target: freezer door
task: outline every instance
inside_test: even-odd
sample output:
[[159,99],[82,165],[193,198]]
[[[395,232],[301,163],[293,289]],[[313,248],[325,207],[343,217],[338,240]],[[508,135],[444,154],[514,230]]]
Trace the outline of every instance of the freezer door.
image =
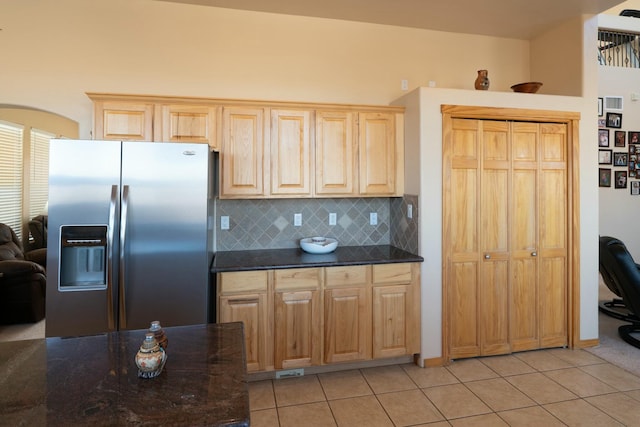
[[209,147],[203,144],[123,142],[122,167],[122,213],[120,234],[122,251],[120,255],[120,329],[148,328],[152,320],[159,320],[163,326],[173,326],[206,323],[208,303],[208,217]]
[[117,212],[119,208],[121,143],[116,141],[74,141],[53,139],[50,144],[47,270],[46,336],[67,336],[88,335],[114,330],[117,326],[116,309],[117,305],[113,271],[113,247],[117,245],[117,234],[112,238],[118,225]]

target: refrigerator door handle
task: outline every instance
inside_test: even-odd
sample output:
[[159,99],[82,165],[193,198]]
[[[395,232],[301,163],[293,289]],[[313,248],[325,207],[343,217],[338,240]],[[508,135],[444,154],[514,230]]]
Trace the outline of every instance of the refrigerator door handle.
[[115,313],[113,303],[113,241],[115,225],[115,214],[118,195],[118,185],[112,185],[109,209],[107,240],[107,293],[107,312],[108,328],[112,331],[116,329],[115,320]]
[[119,329],[126,329],[126,317],[125,292],[126,288],[125,279],[126,275],[125,252],[127,228],[127,218],[129,191],[129,186],[124,184],[123,189],[121,207],[120,243],[119,260]]

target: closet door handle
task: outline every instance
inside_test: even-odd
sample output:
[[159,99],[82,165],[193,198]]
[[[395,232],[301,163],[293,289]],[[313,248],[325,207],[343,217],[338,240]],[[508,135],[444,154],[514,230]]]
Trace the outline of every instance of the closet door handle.
[[531,256],[534,257],[538,256],[537,255],[537,253],[538,252],[535,251],[531,252]]

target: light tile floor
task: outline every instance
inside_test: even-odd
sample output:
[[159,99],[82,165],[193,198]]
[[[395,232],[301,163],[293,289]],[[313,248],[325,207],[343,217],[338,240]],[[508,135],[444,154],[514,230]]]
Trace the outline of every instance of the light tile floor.
[[250,382],[251,427],[376,426],[594,426],[640,426],[640,378],[583,350],[551,349],[500,356],[455,361],[446,367],[424,368],[407,364],[320,374],[287,379]]

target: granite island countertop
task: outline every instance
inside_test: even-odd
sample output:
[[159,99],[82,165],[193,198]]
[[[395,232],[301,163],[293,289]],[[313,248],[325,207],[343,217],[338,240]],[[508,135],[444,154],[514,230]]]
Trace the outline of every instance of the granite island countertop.
[[248,426],[250,415],[242,322],[164,328],[168,338],[167,361],[163,371],[156,379],[142,379],[138,377],[134,358],[147,330],[123,331],[87,337],[54,338],[0,343],[0,409],[2,425],[57,426],[153,425],[172,426]]
[[220,272],[311,267],[322,267],[354,265],[414,262],[423,262],[424,258],[390,245],[376,245],[372,246],[340,246],[332,253],[319,255],[307,253],[299,248],[255,250],[221,251],[215,254],[211,267],[211,272],[216,273]]

